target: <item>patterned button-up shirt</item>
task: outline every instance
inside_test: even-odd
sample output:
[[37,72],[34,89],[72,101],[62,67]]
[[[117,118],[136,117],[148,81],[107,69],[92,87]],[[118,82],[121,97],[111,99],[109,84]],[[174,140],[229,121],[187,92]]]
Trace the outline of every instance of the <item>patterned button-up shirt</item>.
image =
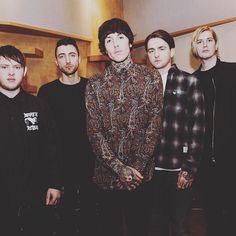
[[205,126],[204,122],[205,116],[203,91],[201,90],[199,82],[196,77],[178,69],[176,65],[172,65],[168,73],[166,88],[164,93],[163,124],[162,136],[160,144],[157,149],[157,154],[156,165],[161,168],[168,169],[181,169],[188,172],[191,175],[195,175],[202,153]]
[[119,171],[126,166],[130,166],[138,170],[144,177],[144,181],[150,180],[152,176],[154,168],[154,160],[153,155],[159,140],[161,129],[162,108],[163,104],[162,87],[161,79],[159,74],[155,74],[145,66],[134,64],[129,57],[127,60],[121,63],[111,63],[102,74],[95,74],[88,82],[86,92],[87,122],[87,132],[96,157],[94,182],[104,189],[113,189],[117,180],[119,179]]

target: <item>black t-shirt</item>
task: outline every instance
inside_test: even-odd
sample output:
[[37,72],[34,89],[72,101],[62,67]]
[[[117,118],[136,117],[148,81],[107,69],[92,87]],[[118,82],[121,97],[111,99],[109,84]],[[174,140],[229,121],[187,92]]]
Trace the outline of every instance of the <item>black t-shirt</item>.
[[201,82],[204,95],[205,105],[205,138],[204,142],[205,148],[206,151],[209,156],[214,155],[214,151],[212,145],[212,139],[214,134],[213,131],[213,123],[214,119],[213,117],[215,102],[216,91],[214,75],[215,71],[215,67],[212,68],[206,71],[199,71],[198,75]]
[[80,82],[76,84],[72,85],[67,85],[60,82],[60,80],[55,80],[49,83],[44,85],[39,89],[38,96],[43,99],[48,103],[51,108],[59,130],[61,135],[62,147],[64,151],[63,156],[63,162],[65,173],[65,178],[68,178],[72,179],[77,178],[78,174],[81,177],[85,176],[89,176],[92,174],[93,160],[93,156],[90,145],[88,139],[86,129],[86,119],[85,96],[85,91],[87,79],[81,77]]

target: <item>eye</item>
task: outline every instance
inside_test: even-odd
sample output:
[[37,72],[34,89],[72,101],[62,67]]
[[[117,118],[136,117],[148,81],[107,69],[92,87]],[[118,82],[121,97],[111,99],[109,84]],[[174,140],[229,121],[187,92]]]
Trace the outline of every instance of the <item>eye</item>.
[[66,56],[64,54],[60,54],[56,57],[59,59],[62,59]]
[[106,39],[105,42],[107,44],[109,44],[111,41],[111,39]]
[[7,66],[5,65],[0,65],[0,68],[3,69],[7,69]]
[[16,69],[19,70],[22,68],[20,65],[15,66]]
[[154,52],[154,49],[149,49],[148,52],[150,54]]
[[213,38],[209,38],[208,37],[207,42],[213,42],[214,39]]
[[202,40],[197,40],[196,42],[198,45],[202,43],[204,41]]

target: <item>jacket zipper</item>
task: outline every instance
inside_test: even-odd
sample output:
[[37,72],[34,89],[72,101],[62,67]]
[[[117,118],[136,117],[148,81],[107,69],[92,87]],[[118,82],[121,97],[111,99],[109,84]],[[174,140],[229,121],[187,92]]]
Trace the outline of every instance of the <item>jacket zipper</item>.
[[212,156],[211,158],[214,163],[216,162],[214,153],[214,149],[215,133],[215,114],[216,98],[216,88],[213,76],[212,78],[212,82],[214,89],[215,96],[213,106],[213,117],[212,122],[213,120],[212,133]]

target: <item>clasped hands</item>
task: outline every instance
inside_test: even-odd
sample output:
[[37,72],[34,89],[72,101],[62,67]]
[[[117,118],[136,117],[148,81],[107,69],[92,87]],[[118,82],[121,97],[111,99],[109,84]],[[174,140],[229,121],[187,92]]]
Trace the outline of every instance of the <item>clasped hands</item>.
[[116,187],[116,189],[121,190],[126,190],[130,191],[135,189],[142,183],[143,177],[140,172],[136,170],[136,169],[129,166],[125,166],[120,172],[119,175],[119,180],[117,180]]

